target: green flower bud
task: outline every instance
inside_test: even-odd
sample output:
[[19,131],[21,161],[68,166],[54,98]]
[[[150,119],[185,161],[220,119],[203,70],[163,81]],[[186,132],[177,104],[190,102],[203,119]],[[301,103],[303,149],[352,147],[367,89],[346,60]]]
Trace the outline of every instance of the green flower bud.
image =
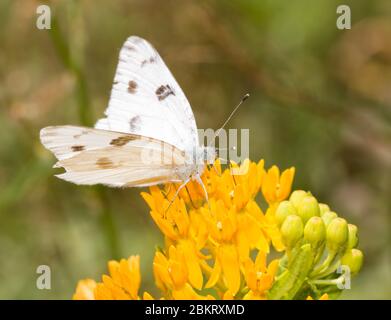
[[315,216],[320,216],[320,211],[319,207],[318,202],[315,197],[311,196],[307,196],[303,198],[302,199],[297,208],[298,214],[302,219],[304,224],[305,223],[312,217]]
[[349,233],[348,238],[348,244],[347,249],[351,249],[356,247],[358,243],[358,230],[357,226],[356,226],[352,224],[348,224],[348,229]]
[[326,226],[327,227],[330,223],[333,220],[339,216],[335,213],[336,212],[331,211],[324,213],[322,216],[322,218]]
[[300,217],[296,215],[289,215],[285,220],[282,225],[280,230],[281,232],[283,241],[285,245],[289,248],[293,248],[299,239],[302,237],[303,233],[303,225],[302,221]]
[[360,250],[356,249],[349,249],[342,258],[341,260],[341,264],[344,265],[348,266],[350,269],[350,273],[353,275],[357,274],[360,270],[362,266],[364,257],[363,258],[363,254]]
[[329,212],[331,211],[328,205],[327,204],[319,203],[320,212],[320,216],[323,216],[324,213]]
[[291,202],[289,201],[282,201],[279,205],[276,211],[275,216],[276,219],[279,226],[283,223],[286,217],[290,215],[296,215],[297,213],[295,208]]
[[311,244],[312,247],[315,248],[319,247],[322,244],[326,237],[326,228],[323,221],[320,217],[315,216],[311,218],[310,218],[306,224],[304,230],[304,239]]
[[308,193],[302,190],[295,190],[291,195],[289,200],[290,200],[295,207],[298,208],[299,205],[304,197],[308,196]]
[[332,252],[336,252],[346,244],[348,240],[348,236],[349,232],[348,229],[348,225],[345,219],[339,218],[334,218],[330,223],[327,228],[327,245],[330,251]]

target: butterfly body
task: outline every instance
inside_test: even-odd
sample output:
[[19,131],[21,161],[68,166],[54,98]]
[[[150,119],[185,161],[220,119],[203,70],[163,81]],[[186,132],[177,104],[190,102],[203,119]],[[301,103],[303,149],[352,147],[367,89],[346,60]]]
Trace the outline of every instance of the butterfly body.
[[43,128],[40,133],[41,143],[54,154],[58,160],[54,167],[63,167],[66,171],[56,177],[78,184],[90,185],[95,184],[102,184],[114,187],[141,187],[172,182],[184,185],[191,179],[202,182],[201,178],[206,162],[213,163],[215,156],[215,148],[200,145],[194,116],[189,103],[173,76],[155,49],[146,40],[133,36],[128,38],[120,50],[119,59],[109,102],[105,113],[106,117],[97,121],[94,128],[67,125],[63,126],[54,126]]
[[215,148],[208,146],[198,146],[193,150],[189,150],[185,151],[185,160],[187,164],[186,166],[183,166],[178,169],[178,173],[181,177],[183,181],[185,181],[190,178],[194,180],[196,176],[201,176],[205,168],[205,164],[212,164],[216,158]]

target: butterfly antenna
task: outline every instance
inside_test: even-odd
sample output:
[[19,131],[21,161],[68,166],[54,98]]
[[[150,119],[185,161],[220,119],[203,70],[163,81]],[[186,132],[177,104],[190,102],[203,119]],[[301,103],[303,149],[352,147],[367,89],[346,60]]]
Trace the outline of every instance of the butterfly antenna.
[[226,125],[231,119],[237,110],[250,95],[248,92],[247,95],[246,93],[238,104],[233,110],[227,119],[223,124],[218,130],[215,135],[215,139],[219,134],[220,132]]

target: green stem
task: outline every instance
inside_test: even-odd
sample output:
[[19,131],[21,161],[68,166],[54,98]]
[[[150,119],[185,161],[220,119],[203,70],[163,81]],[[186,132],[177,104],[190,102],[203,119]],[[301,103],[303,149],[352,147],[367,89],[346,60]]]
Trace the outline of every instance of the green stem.
[[313,270],[313,271],[310,275],[311,279],[312,278],[323,272],[327,269],[334,259],[336,252],[329,252],[327,257],[321,265]]
[[[91,126],[93,123],[91,116],[90,100],[88,94],[87,82],[81,68],[72,57],[65,36],[61,31],[56,17],[52,17],[52,28],[50,31],[51,40],[58,55],[64,65],[71,74],[73,74],[76,80],[76,93],[78,105],[78,110],[79,120],[83,126]],[[106,190],[99,186],[98,186],[93,189],[101,204],[101,226],[106,237],[106,242],[109,249],[111,258],[115,259],[120,257],[120,247],[117,236],[117,232],[113,215],[110,207]]]
[[314,260],[314,266],[316,266],[319,262],[323,255],[324,253],[325,245],[324,243],[320,245],[319,248],[318,247],[316,251],[317,253]]
[[95,186],[94,190],[101,203],[102,210],[101,219],[101,226],[104,232],[106,238],[106,242],[112,259],[117,259],[121,258],[121,253],[120,244],[118,240],[117,233],[117,229],[115,224],[115,220],[111,208],[109,198],[107,192],[103,186]]
[[76,92],[78,104],[78,109],[80,122],[85,126],[89,126],[93,124],[91,116],[91,112],[90,103],[88,95],[87,84],[85,77],[80,67],[76,62],[71,56],[69,47],[67,43],[63,34],[60,29],[56,18],[54,16],[52,19],[52,28],[50,31],[50,35],[56,51],[62,62],[71,74],[73,74],[76,80]]
[[336,271],[335,270],[340,266],[340,262],[339,258],[341,258],[337,256],[334,263],[331,264],[328,268],[321,272],[317,274],[316,274],[314,278],[318,279],[323,278]]
[[276,280],[273,286],[268,293],[268,298],[271,300],[286,299],[290,299],[294,297],[300,289],[306,279],[308,274],[311,269],[313,261],[313,254],[311,248],[309,244],[304,244],[306,245],[301,246],[296,253],[292,255],[292,262],[291,260],[288,266],[288,269],[283,272],[280,276],[278,280]]

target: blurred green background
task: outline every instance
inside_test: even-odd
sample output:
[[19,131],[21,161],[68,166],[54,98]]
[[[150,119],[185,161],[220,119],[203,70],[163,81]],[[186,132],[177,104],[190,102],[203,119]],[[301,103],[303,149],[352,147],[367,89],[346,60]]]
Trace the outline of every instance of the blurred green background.
[[[0,298],[45,299],[71,298],[78,279],[90,277],[98,280],[110,259],[141,253],[143,288],[153,293],[152,262],[155,245],[163,241],[137,189],[118,190],[106,188],[77,186],[54,178],[54,157],[39,144],[39,129],[45,126],[59,124],[92,125],[102,114],[108,101],[120,46],[129,35],[138,35],[147,39],[156,47],[178,80],[191,103],[200,128],[217,128],[245,92],[252,95],[230,124],[230,128],[250,128],[251,160],[265,159],[268,167],[275,163],[281,168],[296,166],[295,188],[310,190],[320,201],[328,203],[336,212],[358,226],[360,231],[360,246],[366,257],[362,271],[342,297],[346,299],[391,299],[390,249],[391,191],[391,0],[363,1],[306,0],[194,1],[53,1],[47,2],[1,0],[0,5],[0,294]],[[37,6],[43,3],[49,4],[52,11],[52,30],[40,30],[36,28]],[[336,7],[342,3],[350,6],[352,13],[352,30],[336,29]],[[50,265],[52,274],[52,290],[38,290],[36,268],[43,264]]]

